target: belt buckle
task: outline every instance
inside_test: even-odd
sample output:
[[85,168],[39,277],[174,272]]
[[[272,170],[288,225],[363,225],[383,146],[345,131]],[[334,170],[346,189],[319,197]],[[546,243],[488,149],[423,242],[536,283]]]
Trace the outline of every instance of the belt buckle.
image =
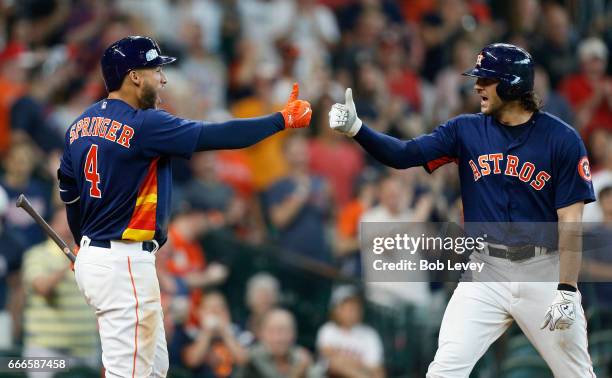
[[533,245],[518,246],[520,247],[509,246],[506,253],[508,260],[513,261],[518,261],[527,259],[535,256],[535,250]]

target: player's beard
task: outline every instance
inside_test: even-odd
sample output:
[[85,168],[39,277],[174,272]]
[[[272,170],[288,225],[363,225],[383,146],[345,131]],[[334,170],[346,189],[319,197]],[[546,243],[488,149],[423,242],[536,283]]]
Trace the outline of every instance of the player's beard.
[[494,100],[493,99],[492,97],[489,97],[487,110],[483,111],[483,114],[488,115],[494,116],[495,117],[499,115],[502,111],[504,108],[505,104],[502,100],[498,98]]
[[139,109],[155,109],[157,106],[157,101],[158,95],[156,89],[145,82],[144,81],[141,94],[138,99],[139,103]]

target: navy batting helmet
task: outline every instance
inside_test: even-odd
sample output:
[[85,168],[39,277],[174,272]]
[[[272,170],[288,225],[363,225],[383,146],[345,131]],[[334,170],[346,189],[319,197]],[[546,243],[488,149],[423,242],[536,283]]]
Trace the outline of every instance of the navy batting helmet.
[[161,51],[157,43],[152,38],[141,36],[129,36],[113,43],[106,49],[102,57],[101,62],[102,71],[107,91],[110,92],[119,89],[126,74],[135,68],[154,67],[174,62],[176,58],[161,55]]
[[511,44],[495,43],[487,46],[481,51],[477,58],[476,67],[462,74],[467,76],[498,79],[499,83],[496,90],[500,98],[506,101],[515,100],[519,98],[523,95],[533,90],[534,82],[534,65],[532,57],[528,52],[521,48]]

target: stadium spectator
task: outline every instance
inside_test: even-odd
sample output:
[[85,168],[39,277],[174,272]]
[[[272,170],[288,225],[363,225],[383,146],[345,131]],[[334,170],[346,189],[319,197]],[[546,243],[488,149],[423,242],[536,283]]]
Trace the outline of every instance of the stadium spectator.
[[225,265],[214,262],[208,262],[199,240],[205,232],[219,227],[222,221],[217,213],[210,213],[206,202],[201,201],[202,197],[193,195],[185,197],[183,202],[179,205],[168,229],[168,240],[159,252],[157,263],[161,291],[166,300],[170,301],[171,315],[174,322],[178,325],[195,320],[197,316],[197,309],[203,290],[223,283],[229,274],[228,269]]
[[[97,324],[95,317],[79,291],[70,262],[62,251],[51,239],[47,240],[30,248],[24,255],[22,270],[25,298],[23,327],[24,331],[24,357],[40,357],[73,357],[72,366],[84,365],[99,369],[101,361],[99,357],[100,347],[98,339]],[[68,226],[64,207],[56,209],[50,221],[51,226],[64,241],[72,240],[72,235]],[[53,372],[33,372],[28,375],[34,377],[53,377]]]
[[576,114],[576,124],[586,138],[586,142],[589,143],[588,137],[595,128],[605,128],[612,131],[612,78],[606,72],[608,57],[608,50],[603,41],[597,38],[589,38],[582,41],[578,48],[578,53],[581,69],[579,73],[569,76],[561,83],[560,90],[572,105]]
[[279,305],[280,299],[280,283],[275,277],[267,273],[258,273],[248,279],[246,286],[246,306],[250,313],[246,323],[246,329],[258,338],[258,331],[262,320],[266,313]]
[[[385,28],[385,16],[378,8],[374,8],[360,14],[355,27],[350,34],[351,38],[346,37],[342,44],[339,46],[336,63],[341,75],[345,74],[352,75],[359,68],[361,64],[374,62],[376,58],[380,37]],[[343,19],[339,18],[340,22]]]
[[532,38],[536,36],[538,25],[541,19],[541,13],[542,13],[540,1],[536,0],[517,0],[514,7],[508,7],[514,11],[511,15],[512,19],[509,28],[511,33],[521,35],[527,38]]
[[256,45],[257,56],[256,61],[259,63],[263,62],[267,63],[278,64],[280,59],[277,51],[275,47],[277,41],[290,33],[296,10],[294,2],[286,0],[241,0],[237,1],[243,33],[243,37]]
[[[601,223],[591,224],[587,224],[590,228],[586,229],[584,240],[584,259],[582,271],[588,284],[589,290],[586,290],[587,296],[584,300],[589,304],[604,308],[608,310],[612,310],[612,255],[610,252],[610,245],[612,245],[612,185],[609,184],[601,189],[598,193],[598,201],[600,205],[602,213],[602,218]],[[593,285],[589,282],[597,282]],[[612,325],[608,323],[608,327]]]
[[451,62],[452,47],[457,40],[461,37],[464,32],[474,31],[477,26],[476,20],[471,13],[466,1],[462,0],[449,0],[438,2],[437,9],[424,15],[421,21],[421,36],[426,48],[425,65],[422,72],[424,77],[432,83],[435,79],[436,75],[447,65]]
[[17,342],[21,334],[22,302],[23,297],[20,273],[24,248],[21,240],[16,237],[17,232],[7,228],[5,217],[6,212],[11,204],[5,190],[0,184],[0,313],[7,315],[11,323],[7,325],[7,329],[2,328],[1,333],[8,339],[7,343]]
[[340,39],[340,33],[336,17],[328,7],[314,0],[297,0],[295,19],[292,23],[292,30],[291,39],[294,43],[299,53],[298,59],[296,63],[296,74],[300,81],[306,83],[310,83],[313,76],[322,66],[328,65],[331,60],[331,56],[330,51],[333,50]]
[[189,368],[195,377],[218,378],[231,377],[236,371],[237,367],[244,365],[248,357],[247,351],[241,343],[241,332],[237,326],[232,323],[224,296],[219,292],[207,292],[203,297],[198,310],[198,319],[197,326],[189,325],[178,330],[175,337],[179,345],[183,345],[181,356],[183,363]]
[[[19,194],[25,194],[36,211],[44,217],[49,217],[51,202],[51,185],[34,176],[34,171],[39,154],[28,141],[13,143],[3,162],[4,174],[0,179],[0,183],[8,194],[9,202],[14,204]],[[42,230],[29,215],[22,210],[10,205],[5,216],[7,226],[15,230],[26,247],[31,246],[44,240],[45,236]]]
[[11,132],[10,115],[13,104],[25,91],[25,86],[29,56],[26,52],[26,46],[15,42],[6,45],[4,50],[0,50],[0,153],[5,153],[8,149],[12,137]]
[[569,16],[565,8],[556,3],[550,2],[544,6],[543,13],[543,17],[540,23],[540,32],[538,33],[541,37],[536,39],[531,50],[533,56],[536,62],[544,67],[550,76],[551,87],[557,89],[560,82],[565,76],[572,73],[576,69],[575,48],[575,42],[572,37]]
[[[240,57],[234,68],[234,86],[233,91],[243,91],[250,95],[239,97],[230,107],[232,115],[239,118],[258,117],[272,112],[280,108],[280,104],[273,103],[273,88],[277,71],[274,66],[262,64],[257,66],[253,56],[252,46],[246,42],[242,42],[244,56]],[[282,146],[287,133],[278,133],[258,144],[245,149],[245,154],[248,158],[249,166],[253,175],[253,182],[256,190],[261,190],[266,188],[285,174],[287,169],[286,164],[283,158]],[[235,92],[232,96],[239,96]]]
[[[378,204],[364,213],[361,218],[362,224],[367,223],[373,228],[375,223],[384,222],[388,225],[394,222],[426,222],[429,218],[433,209],[433,195],[427,194],[417,197],[415,179],[418,173],[413,170],[396,173],[385,178],[380,183],[378,189],[379,193]],[[384,306],[392,308],[399,303],[410,303],[421,306],[426,304],[430,296],[428,278],[424,272],[414,273],[424,275],[419,279],[415,279],[416,276],[411,276],[413,282],[378,282],[371,275],[375,273],[369,269],[365,269],[363,278],[366,283],[366,291],[367,299]],[[381,227],[379,232],[391,232],[388,227]],[[395,257],[400,260],[401,255]]]
[[226,105],[226,68],[219,56],[211,53],[206,46],[205,37],[202,24],[196,19],[187,19],[181,27],[182,41],[186,57],[180,61],[180,71],[190,83],[193,90],[189,95],[196,97],[197,101],[191,112],[197,111],[194,115],[187,113],[190,117],[195,119],[199,118],[210,119],[227,114]]
[[350,277],[358,278],[362,277],[362,269],[361,254],[359,248],[359,232],[360,220],[364,212],[368,211],[374,204],[376,199],[377,177],[376,171],[372,169],[364,170],[354,185],[355,197],[347,204],[340,208],[336,221],[336,241],[334,250],[335,254],[336,263],[342,273]]
[[434,109],[433,120],[434,124],[439,124],[459,114],[461,102],[460,89],[467,81],[465,77],[461,75],[465,70],[473,64],[473,59],[476,54],[474,46],[472,42],[462,37],[455,43],[452,53],[452,63],[438,73],[435,80],[435,85],[436,105]]
[[260,325],[260,342],[252,347],[249,351],[249,359],[246,365],[242,368],[237,377],[242,378],[309,378],[322,377],[322,372],[315,367],[310,353],[304,348],[296,345],[296,329],[295,318],[289,311],[281,309],[272,309],[265,314]]
[[191,166],[193,174],[192,180],[185,185],[184,192],[184,196],[197,201],[202,210],[211,212],[215,211],[225,215],[235,199],[233,189],[220,181],[216,166],[217,160],[215,151],[207,151],[205,152],[200,152],[194,155],[191,160]]
[[[599,193],[604,188],[608,186],[612,186],[612,134],[608,133],[603,142],[604,148],[604,155],[602,160],[601,169],[593,172],[592,177],[593,188],[595,193]],[[597,201],[584,206],[583,222],[599,222],[603,220],[602,209],[600,201]]]
[[356,0],[351,2],[340,10],[338,17],[342,29],[349,32],[354,29],[359,20],[360,17],[369,12],[375,12],[384,16],[386,23],[399,25],[402,21],[401,11],[396,1],[390,0]]
[[397,100],[408,109],[416,113],[422,110],[422,89],[423,83],[418,73],[409,58],[409,52],[406,47],[407,43],[406,38],[398,32],[387,31],[383,34],[380,49],[378,55],[379,63],[383,70],[386,82],[389,92],[393,100]]
[[[314,125],[317,129],[318,135],[310,140],[309,147],[309,168],[312,173],[325,178],[333,189],[333,198],[335,205],[339,208],[347,204],[351,197],[352,186],[355,180],[364,167],[364,161],[363,152],[346,138],[330,129],[327,125],[327,114],[321,111],[314,121]],[[329,108],[333,103],[332,99],[328,96],[324,96],[320,99],[319,106],[324,109]],[[330,160],[336,164],[329,164]]]
[[62,86],[69,77],[74,68],[68,67],[57,71],[48,76],[44,75],[42,66],[35,66],[28,74],[27,89],[23,96],[17,99],[11,108],[10,115],[12,133],[18,134],[20,133],[28,137],[44,150],[48,152],[53,149],[59,149],[63,148],[63,133],[65,130],[58,131],[59,128],[52,124],[53,120],[49,118],[45,111],[51,96],[58,86]]
[[331,254],[330,245],[326,237],[325,226],[330,213],[329,211],[331,206],[329,188],[326,182],[321,178],[310,173],[308,167],[309,156],[307,140],[303,134],[294,133],[287,137],[284,147],[285,159],[289,167],[289,175],[279,180],[267,190],[265,196],[270,219],[278,234],[278,243],[285,250],[315,259],[328,264],[331,260]]
[[556,116],[576,129],[578,125],[574,124],[574,115],[571,106],[565,97],[560,94],[550,86],[550,81],[547,72],[540,66],[535,67],[534,90],[541,98],[543,105],[542,110],[550,113]]
[[383,358],[383,349],[381,340],[377,332],[371,327],[363,323],[363,303],[355,287],[349,286],[339,286],[333,290],[330,302],[331,320],[324,324],[318,331],[316,344],[318,353],[328,364],[328,373],[333,377],[366,377],[377,378],[384,377]]

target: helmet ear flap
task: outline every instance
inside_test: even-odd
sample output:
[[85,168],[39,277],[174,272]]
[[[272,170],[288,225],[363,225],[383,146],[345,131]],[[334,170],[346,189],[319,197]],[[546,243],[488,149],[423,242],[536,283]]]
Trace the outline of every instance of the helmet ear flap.
[[505,80],[500,80],[498,86],[496,87],[496,91],[501,100],[508,101],[517,100],[521,95],[521,88],[517,85],[513,85],[509,83]]

